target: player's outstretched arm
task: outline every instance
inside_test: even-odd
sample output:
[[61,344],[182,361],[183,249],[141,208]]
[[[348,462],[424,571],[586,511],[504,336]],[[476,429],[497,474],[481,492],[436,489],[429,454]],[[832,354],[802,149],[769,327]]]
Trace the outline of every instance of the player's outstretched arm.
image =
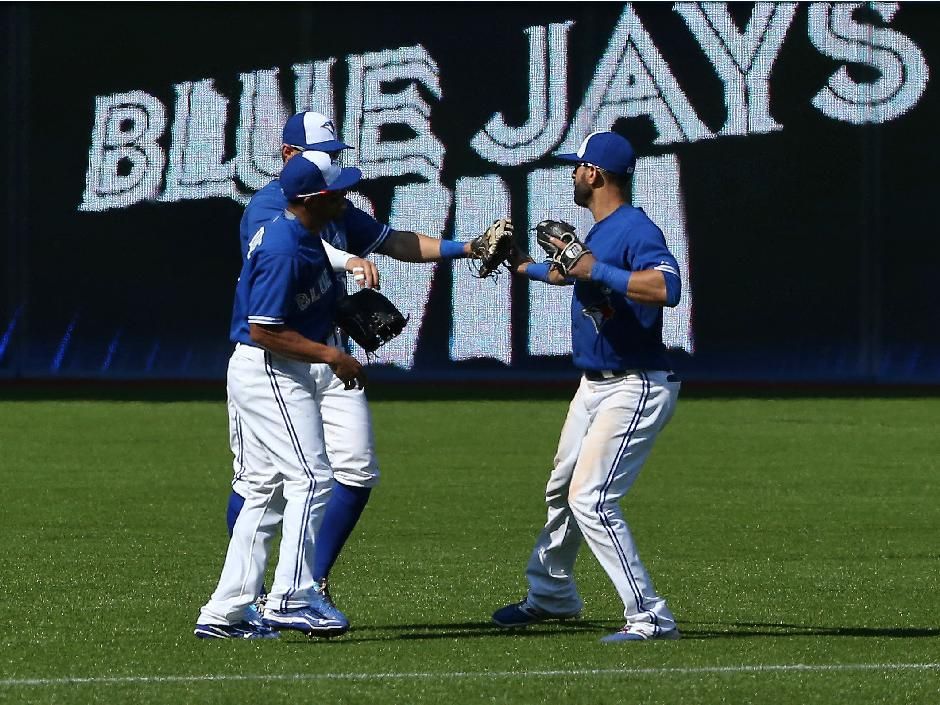
[[510,251],[509,262],[511,270],[514,274],[558,286],[564,286],[570,284],[563,275],[547,263],[537,263],[530,257],[524,254],[514,246]]
[[251,339],[260,347],[273,353],[287,358],[309,363],[326,363],[345,384],[347,389],[364,388],[366,383],[365,373],[361,365],[356,359],[337,348],[310,340],[293,329],[282,325],[264,325],[251,323],[248,328]]
[[433,238],[418,232],[398,230],[392,230],[385,239],[377,251],[400,261],[416,263],[434,262],[446,259],[451,259],[467,257],[470,253],[469,243],[462,243],[440,238]]
[[[586,251],[568,271],[568,276],[583,281],[596,281],[604,284],[614,291],[624,294],[630,299],[644,305],[673,307],[678,305],[681,289],[679,277],[672,273],[667,273],[658,269],[631,271],[597,260],[590,251]],[[562,248],[567,244],[552,236],[551,241],[555,247]]]

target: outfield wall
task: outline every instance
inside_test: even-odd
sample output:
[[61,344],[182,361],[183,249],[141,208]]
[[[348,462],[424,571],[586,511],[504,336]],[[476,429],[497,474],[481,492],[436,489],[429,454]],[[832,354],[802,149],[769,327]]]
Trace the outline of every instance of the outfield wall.
[[[345,158],[367,176],[354,200],[394,227],[467,240],[495,217],[511,214],[520,233],[546,216],[570,220],[585,234],[591,221],[571,200],[570,170],[551,158],[554,153],[574,150],[587,132],[614,127],[631,138],[640,156],[632,197],[662,226],[684,272],[681,306],[666,313],[666,334],[678,370],[689,380],[940,383],[940,315],[935,304],[940,255],[932,198],[938,187],[940,4],[615,3],[281,4],[14,4],[0,8],[6,32],[3,184],[7,195],[0,302],[0,378],[222,379],[230,347],[227,337],[233,288],[239,269],[237,226],[243,204],[279,170],[280,125],[296,109],[332,112],[344,140],[357,148]],[[384,349],[373,379],[569,379],[568,291],[509,279],[477,282],[464,263],[407,266],[378,256],[384,292],[412,317],[405,334]]]

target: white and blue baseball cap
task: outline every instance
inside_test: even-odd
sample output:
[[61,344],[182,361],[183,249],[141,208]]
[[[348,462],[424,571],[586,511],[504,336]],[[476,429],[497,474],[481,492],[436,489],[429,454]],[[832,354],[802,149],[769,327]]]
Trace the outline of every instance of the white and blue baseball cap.
[[362,174],[360,169],[352,167],[343,168],[331,162],[329,155],[320,151],[305,151],[288,160],[282,170],[279,181],[285,197],[290,201],[310,196],[348,189],[360,181]]
[[285,124],[282,134],[283,144],[302,150],[313,150],[327,152],[333,152],[353,148],[336,138],[336,131],[333,121],[321,113],[310,111],[305,111],[291,116]]
[[636,153],[628,140],[619,134],[608,131],[598,131],[590,134],[584,139],[576,153],[569,153],[554,155],[558,158],[570,162],[591,164],[614,174],[625,175],[634,173],[636,161]]

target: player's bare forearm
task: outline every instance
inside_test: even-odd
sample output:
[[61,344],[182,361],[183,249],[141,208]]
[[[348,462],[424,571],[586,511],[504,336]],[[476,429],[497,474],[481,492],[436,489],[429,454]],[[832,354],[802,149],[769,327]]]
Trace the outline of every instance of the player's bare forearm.
[[[377,251],[400,261],[416,263],[436,262],[442,259],[440,238],[433,238],[417,232],[395,230],[390,233]],[[469,243],[464,243],[464,254],[468,255],[470,251]]]
[[634,271],[630,276],[626,293],[628,298],[638,303],[650,305],[663,306],[667,305],[667,291],[664,274],[657,270]]
[[346,389],[364,388],[366,383],[366,375],[360,363],[350,355],[337,348],[310,340],[296,331],[286,326],[268,326],[251,323],[248,328],[251,339],[259,346],[275,354],[291,359],[309,363],[327,363],[338,378],[344,382]]
[[249,327],[250,337],[258,346],[283,357],[304,362],[333,364],[341,351],[334,347],[310,340],[295,330],[285,326],[270,326],[251,323]]
[[631,272],[627,284],[626,297],[640,304],[656,306],[666,306],[668,301],[668,294],[664,274],[660,271],[652,269]]
[[[674,305],[669,303],[669,293],[666,285],[665,276],[661,271],[654,269],[630,272],[627,281],[626,290],[620,292],[625,294],[630,299],[643,305],[664,306]],[[589,253],[583,256],[570,271],[570,275],[578,279],[586,281],[595,280],[597,259]],[[608,270],[618,270],[611,265],[604,265]],[[623,269],[619,271],[621,276],[627,276]],[[603,283],[613,284],[602,279]]]

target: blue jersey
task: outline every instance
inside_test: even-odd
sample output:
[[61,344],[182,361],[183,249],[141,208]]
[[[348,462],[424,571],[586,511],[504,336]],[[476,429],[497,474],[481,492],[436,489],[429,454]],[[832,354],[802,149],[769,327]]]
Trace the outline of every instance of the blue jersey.
[[230,337],[232,341],[254,345],[249,334],[249,324],[284,325],[313,341],[324,343],[333,330],[333,319],[337,290],[321,239],[307,231],[293,215],[286,211],[258,229],[250,241],[236,289]]
[[[670,370],[662,339],[663,307],[640,304],[629,300],[623,292],[616,292],[600,282],[578,281],[575,285],[571,304],[573,361],[576,367],[583,370],[639,369]],[[594,225],[584,242],[599,261],[630,271],[658,269],[667,277],[679,277],[679,266],[668,249],[662,232],[641,209],[625,204],[610,215]]]
[[[381,224],[371,216],[356,207],[347,199],[345,209],[340,219],[329,223],[320,233],[321,237],[335,247],[360,257],[366,257],[380,247],[391,230],[390,226]],[[255,194],[250,200],[245,210],[240,223],[241,252],[243,261],[247,253],[249,242],[260,227],[283,212],[287,205],[287,200],[283,193],[278,180],[274,180]],[[345,278],[344,272],[340,277]]]

